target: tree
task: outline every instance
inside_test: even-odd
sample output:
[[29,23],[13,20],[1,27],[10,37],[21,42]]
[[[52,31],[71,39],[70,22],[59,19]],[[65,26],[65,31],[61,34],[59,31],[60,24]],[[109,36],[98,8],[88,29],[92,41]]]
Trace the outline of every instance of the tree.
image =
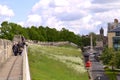
[[52,28],[40,26],[38,28],[35,26],[27,27],[27,28],[12,22],[5,21],[1,23],[0,32],[0,38],[12,40],[15,34],[16,35],[21,35],[25,37],[27,39],[41,41],[68,41],[76,44],[80,46],[85,46],[90,45],[90,39],[86,37],[81,37],[80,35],[76,35],[75,33],[68,30],[64,28],[63,27],[61,31],[58,31],[54,28]]
[[59,33],[55,28],[52,28],[46,27],[47,40],[48,41],[58,41]]
[[116,65],[115,63],[116,68],[120,68],[120,50],[119,49],[116,53],[115,58]]
[[39,41],[46,41],[46,34],[45,30],[43,26],[39,26],[38,29],[38,33],[40,37],[39,36]]
[[116,54],[114,49],[112,48],[105,48],[105,51],[104,49],[103,53],[100,58],[102,60],[103,64],[110,66],[112,66],[112,71],[114,66],[115,68],[116,64]]
[[11,28],[8,22],[6,21],[2,22],[1,24],[0,31],[1,29],[0,34],[0,38],[12,40],[12,36],[13,36],[11,32],[10,33],[11,29]]
[[39,40],[39,35],[37,31],[36,32],[37,28],[34,26],[30,27],[32,28],[28,28],[29,30],[28,29],[29,37],[31,40]]
[[60,37],[61,41],[69,41],[74,43],[78,43],[77,39],[78,41],[78,37],[81,37],[76,35],[75,36],[74,32],[72,32],[64,28],[62,28],[62,30],[60,32]]
[[80,46],[90,46],[90,37],[86,36],[82,36],[81,39],[82,45]]

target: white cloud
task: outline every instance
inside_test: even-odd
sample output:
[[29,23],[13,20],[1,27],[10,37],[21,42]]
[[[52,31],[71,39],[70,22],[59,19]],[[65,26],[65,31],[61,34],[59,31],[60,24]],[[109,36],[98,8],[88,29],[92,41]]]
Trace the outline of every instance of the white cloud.
[[91,2],[96,3],[104,4],[109,3],[115,3],[120,1],[120,0],[94,0]]
[[106,23],[107,24],[109,22],[113,22],[113,21],[116,17],[119,21],[120,19],[120,9],[116,9],[118,10],[110,10],[102,13],[98,13],[94,14],[94,15],[93,19],[96,20],[102,21],[102,23]]
[[8,6],[4,5],[0,5],[0,16],[8,16],[9,17],[14,16],[14,14],[13,10],[8,8]]
[[14,16],[14,14],[13,10],[8,7],[9,6],[4,5],[0,5],[0,23],[3,21],[9,21],[12,16]]
[[41,16],[40,16],[36,14],[32,14],[34,15],[29,15],[28,18],[28,22],[36,22],[34,23],[38,22],[41,22]]
[[35,4],[32,8],[33,13],[34,12],[41,8],[43,9],[47,9],[49,5],[52,0],[41,0]]
[[20,24],[18,25],[24,26],[25,24],[22,20],[21,22],[17,22],[17,24]]
[[[27,19],[28,20],[19,22],[17,23],[23,26],[31,26],[33,25],[38,26],[42,25],[43,26],[47,26],[58,29],[59,30],[64,27],[67,29],[71,30],[69,31],[73,31],[76,33],[83,34],[87,34],[91,32],[93,32],[98,33],[100,28],[103,27],[107,32],[107,23],[109,22],[113,22],[113,21],[116,17],[119,21],[120,19],[120,0],[39,0],[32,8],[29,15],[28,14]],[[0,22],[5,20],[9,20],[15,15],[12,9],[11,9],[6,5],[0,5]],[[17,6],[16,9],[18,9]]]
[[[59,0],[41,0],[35,4],[32,8],[31,13],[28,17],[28,18],[27,22],[29,23],[30,21],[30,24],[33,23],[36,25],[43,25],[58,29],[58,30],[64,27],[70,30],[70,31],[74,31],[76,33],[83,34],[87,34],[91,32],[99,33],[97,32],[100,30],[97,30],[101,28],[99,27],[103,27],[106,31],[107,23],[109,22],[113,22],[114,18],[118,18],[120,21],[120,1],[118,0],[116,1],[118,2],[106,0],[97,0],[99,1],[93,0]],[[36,14],[38,15],[33,15]]]
[[33,15],[28,15],[28,19],[27,22],[29,25],[35,25],[36,26],[41,24],[41,16],[36,14],[31,14]]

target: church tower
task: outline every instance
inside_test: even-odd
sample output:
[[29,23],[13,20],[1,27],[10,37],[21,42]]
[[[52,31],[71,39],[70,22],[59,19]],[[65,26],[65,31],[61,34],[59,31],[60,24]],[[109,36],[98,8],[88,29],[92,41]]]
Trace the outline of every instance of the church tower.
[[104,36],[104,29],[101,27],[100,31],[100,35],[103,36]]

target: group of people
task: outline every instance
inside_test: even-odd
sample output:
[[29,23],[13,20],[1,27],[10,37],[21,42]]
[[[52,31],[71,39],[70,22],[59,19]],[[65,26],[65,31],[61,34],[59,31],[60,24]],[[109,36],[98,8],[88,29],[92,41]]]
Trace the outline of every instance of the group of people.
[[12,48],[13,52],[15,56],[20,55],[22,54],[24,47],[25,44],[22,42],[15,42]]
[[25,39],[22,35],[21,39],[21,43],[19,40],[19,42],[15,42],[12,48],[14,55],[17,56],[18,54],[21,55],[23,51],[25,43]]

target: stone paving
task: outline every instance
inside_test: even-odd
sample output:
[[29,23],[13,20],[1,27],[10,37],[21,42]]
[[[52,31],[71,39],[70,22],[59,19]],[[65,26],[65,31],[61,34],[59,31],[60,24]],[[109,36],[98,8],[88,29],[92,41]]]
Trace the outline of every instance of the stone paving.
[[22,80],[22,56],[12,56],[1,66],[0,67],[0,80]]

